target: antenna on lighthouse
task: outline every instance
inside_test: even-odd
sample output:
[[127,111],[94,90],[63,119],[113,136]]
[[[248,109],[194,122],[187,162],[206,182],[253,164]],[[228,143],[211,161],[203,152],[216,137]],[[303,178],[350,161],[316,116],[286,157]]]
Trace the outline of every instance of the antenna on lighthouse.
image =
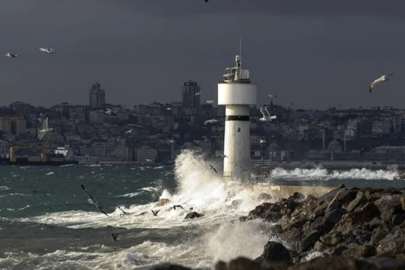
[[240,64],[241,66],[242,58],[242,39],[240,38],[239,50],[240,60]]

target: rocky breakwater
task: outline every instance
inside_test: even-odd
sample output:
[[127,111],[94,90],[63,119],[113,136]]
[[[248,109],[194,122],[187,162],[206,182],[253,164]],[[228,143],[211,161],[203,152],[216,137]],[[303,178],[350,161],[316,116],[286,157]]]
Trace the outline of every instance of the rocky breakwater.
[[[310,195],[306,197],[298,193],[274,203],[266,202],[258,206],[246,216],[239,218],[241,222],[259,218],[274,223],[273,232],[289,246],[288,250],[281,243],[270,242],[266,245],[263,255],[253,261],[243,258],[239,258],[227,264],[219,263],[216,269],[237,269],[234,265],[239,264],[240,269],[368,269],[405,269],[405,189],[347,188],[343,185],[318,198]],[[321,257],[307,262],[303,262],[309,254],[316,254]],[[280,254],[275,257],[268,255],[274,253]],[[249,263],[253,268],[246,268]]]
[[[361,270],[390,270],[405,269],[405,189],[347,188],[343,185],[318,198],[311,195],[305,197],[299,193],[295,193],[292,197],[282,199],[276,202],[266,202],[256,207],[246,216],[239,218],[242,223],[255,219],[261,219],[275,224],[272,231],[283,243],[269,241],[264,248],[263,254],[254,260],[241,257],[234,259],[227,263],[219,261],[215,266],[215,270],[247,270],[251,269],[268,270],[326,270],[330,269]],[[154,269],[187,269],[180,266],[170,265],[162,265]]]

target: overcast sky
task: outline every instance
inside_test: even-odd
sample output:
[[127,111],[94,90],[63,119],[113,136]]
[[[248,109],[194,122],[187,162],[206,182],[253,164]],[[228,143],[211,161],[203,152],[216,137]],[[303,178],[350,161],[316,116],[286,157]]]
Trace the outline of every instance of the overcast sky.
[[[7,105],[16,100],[43,106],[49,106],[66,101],[72,104],[88,104],[88,91],[94,82],[99,81],[106,92],[106,102],[131,106],[142,103],[180,101],[183,81],[196,80],[202,88],[202,98],[217,100],[217,83],[226,67],[234,65],[234,58],[239,50],[239,38],[243,39],[243,67],[251,71],[251,78],[258,86],[258,104],[267,103],[267,93],[279,95],[277,102],[283,105],[294,103],[296,107],[323,109],[333,105],[342,108],[380,106],[391,106],[405,108],[405,61],[405,0],[397,0],[211,0],[208,4],[200,0],[0,0],[0,105]],[[379,85],[372,94],[368,94],[368,85],[374,78],[387,73],[396,73],[389,82]],[[51,55],[40,53],[38,47],[53,47],[57,53]],[[11,59],[3,56],[8,51],[14,51],[22,57]]]

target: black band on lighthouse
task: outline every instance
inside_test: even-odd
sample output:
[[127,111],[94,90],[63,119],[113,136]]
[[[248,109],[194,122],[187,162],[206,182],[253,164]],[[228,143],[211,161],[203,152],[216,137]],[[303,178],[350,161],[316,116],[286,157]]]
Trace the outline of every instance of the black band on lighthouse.
[[228,121],[250,121],[250,117],[245,115],[228,115],[230,116],[226,116],[225,120]]

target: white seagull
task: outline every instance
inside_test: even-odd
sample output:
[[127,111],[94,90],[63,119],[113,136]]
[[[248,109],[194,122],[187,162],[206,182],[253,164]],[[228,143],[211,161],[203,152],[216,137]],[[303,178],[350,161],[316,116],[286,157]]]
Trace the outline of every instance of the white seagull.
[[11,52],[7,52],[5,55],[6,57],[15,58],[19,56],[18,54]]
[[105,114],[110,115],[117,115],[117,111],[113,110],[109,108],[106,108],[104,112]]
[[217,123],[219,121],[215,119],[212,119],[204,121],[204,125]]
[[131,134],[133,130],[134,129],[129,129],[131,130],[125,131],[125,134]]
[[206,103],[211,104],[213,103],[213,100],[206,100]]
[[42,122],[42,128],[39,130],[38,135],[38,139],[40,140],[44,139],[43,138],[47,133],[52,131],[53,129],[54,128],[49,128],[48,123],[48,116],[46,116],[46,117]]
[[277,118],[277,116],[275,115],[272,116],[267,109],[267,107],[268,106],[264,105],[260,108],[260,112],[261,112],[263,117],[258,120],[263,121],[271,121]]
[[371,93],[374,87],[378,84],[382,82],[388,81],[389,79],[387,78],[395,74],[392,73],[392,74],[384,75],[381,76],[370,83],[369,89],[369,93]]
[[38,51],[51,54],[54,54],[55,50],[54,52],[54,49],[45,47],[45,48],[42,47],[38,49],[40,50]]
[[271,99],[279,97],[277,95],[269,94],[268,94],[270,98]]

